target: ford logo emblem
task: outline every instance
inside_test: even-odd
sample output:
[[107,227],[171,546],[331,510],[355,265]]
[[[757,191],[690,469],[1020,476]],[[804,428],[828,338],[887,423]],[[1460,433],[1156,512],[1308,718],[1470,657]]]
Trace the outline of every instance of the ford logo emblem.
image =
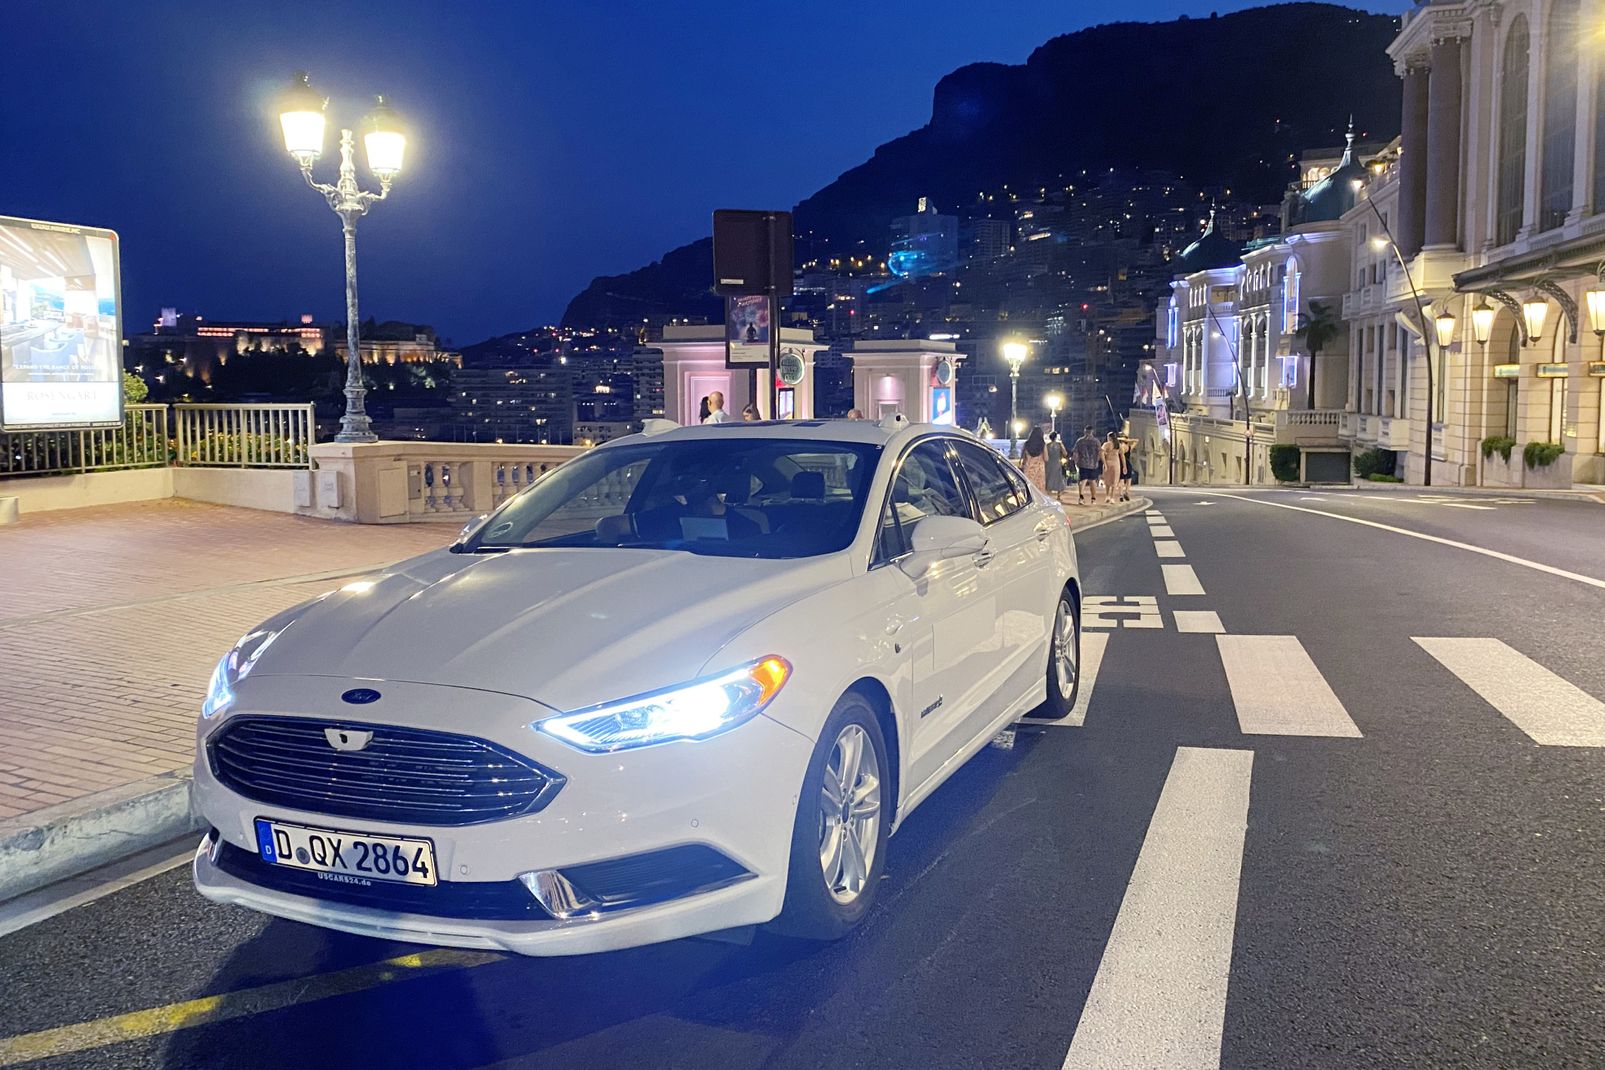
[[341,697],[344,702],[355,704],[368,704],[376,701],[381,698],[381,693],[375,690],[367,688],[356,688],[344,692]]

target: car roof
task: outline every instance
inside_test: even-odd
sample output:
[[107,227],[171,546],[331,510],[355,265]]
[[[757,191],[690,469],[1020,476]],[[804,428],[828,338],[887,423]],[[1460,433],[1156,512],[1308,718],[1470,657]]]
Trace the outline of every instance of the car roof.
[[943,433],[972,439],[967,431],[951,425],[917,424],[901,421],[896,423],[841,419],[808,419],[802,420],[727,422],[719,424],[674,427],[661,431],[647,432],[613,440],[600,448],[617,443],[638,443],[647,438],[666,441],[715,439],[734,437],[747,437],[795,440],[808,439],[820,441],[883,446],[906,439],[933,433]]

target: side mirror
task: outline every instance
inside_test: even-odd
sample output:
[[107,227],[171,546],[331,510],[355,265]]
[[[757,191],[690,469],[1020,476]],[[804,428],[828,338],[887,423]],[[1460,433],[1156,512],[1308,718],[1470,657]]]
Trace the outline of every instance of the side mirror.
[[912,549],[916,558],[931,559],[953,559],[981,553],[987,546],[988,538],[982,526],[972,518],[953,516],[927,516],[915,524],[911,538]]

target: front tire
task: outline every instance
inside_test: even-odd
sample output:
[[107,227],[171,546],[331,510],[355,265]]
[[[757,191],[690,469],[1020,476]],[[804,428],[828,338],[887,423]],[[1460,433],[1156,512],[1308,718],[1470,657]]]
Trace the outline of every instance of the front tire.
[[784,909],[773,927],[781,933],[806,939],[833,940],[845,935],[860,923],[872,905],[884,865],[891,786],[885,742],[874,708],[863,697],[852,691],[840,699],[826,723],[809,764],[794,823]]
[[1049,639],[1049,653],[1047,669],[1047,697],[1045,717],[1056,720],[1068,716],[1074,709],[1081,681],[1079,610],[1071,593],[1067,588],[1060,595]]

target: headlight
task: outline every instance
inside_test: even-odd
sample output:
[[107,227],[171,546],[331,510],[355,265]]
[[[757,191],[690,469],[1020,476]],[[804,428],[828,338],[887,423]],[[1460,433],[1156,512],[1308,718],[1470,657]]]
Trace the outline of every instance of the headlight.
[[776,695],[791,674],[791,664],[779,656],[768,656],[717,676],[694,681],[665,690],[536,722],[533,727],[585,752],[601,753],[674,741],[704,739],[728,730],[758,715]]
[[234,687],[250,673],[260,657],[283,630],[256,630],[242,637],[220,661],[213,672],[201,710],[203,718],[209,718],[231,706],[235,700]]

